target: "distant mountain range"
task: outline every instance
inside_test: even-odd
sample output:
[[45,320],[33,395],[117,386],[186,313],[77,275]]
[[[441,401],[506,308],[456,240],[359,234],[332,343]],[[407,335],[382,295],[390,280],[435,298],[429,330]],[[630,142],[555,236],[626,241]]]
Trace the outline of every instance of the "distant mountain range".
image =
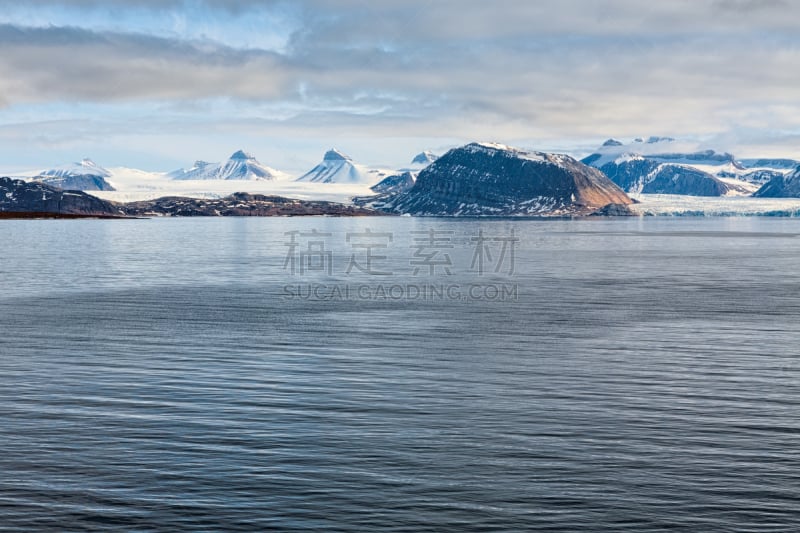
[[763,158],[738,160],[731,153],[721,153],[710,150],[693,151],[681,150],[681,146],[675,139],[666,137],[651,137],[646,140],[639,138],[628,144],[612,139],[607,141],[592,154],[581,161],[599,169],[628,193],[671,194],[701,196],[761,195],[755,193],[763,186],[774,180],[774,184],[769,190],[784,190],[779,184],[799,166],[800,162],[790,159]]
[[272,180],[286,176],[285,174],[260,163],[255,157],[243,150],[239,150],[231,155],[228,160],[220,163],[211,163],[198,160],[191,169],[181,169],[168,173],[169,178],[180,180]]
[[[451,150],[441,157],[426,151],[413,157],[409,168],[396,171],[374,169],[354,162],[350,157],[334,148],[325,153],[322,162],[296,180],[259,162],[256,158],[240,149],[220,164],[197,161],[193,167],[168,173],[150,173],[122,168],[106,169],[89,159],[27,175],[26,182],[6,181],[0,211],[61,213],[72,216],[137,216],[147,212],[158,215],[256,215],[306,213],[350,214],[330,207],[273,202],[272,181],[282,181],[274,190],[288,196],[319,197],[345,202],[355,194],[374,194],[351,199],[357,205],[393,214],[444,216],[537,216],[602,214],[615,215],[630,213],[631,198],[625,193],[713,197],[750,195],[763,198],[800,197],[800,162],[783,158],[737,159],[730,153],[692,149],[670,137],[649,137],[626,143],[610,138],[581,162],[565,155],[523,150],[493,143],[473,143]],[[233,190],[247,191],[248,186],[220,186],[225,181],[259,181],[267,184],[250,186],[251,197],[230,196]],[[108,202],[76,191],[102,192],[101,197],[128,200],[128,204]],[[171,191],[170,197],[133,204],[130,200],[153,198],[156,191]],[[190,180],[218,182],[213,185],[176,185]],[[121,184],[124,192],[105,195]],[[351,188],[333,188],[327,184],[347,185]],[[192,195],[216,200],[191,199]]]

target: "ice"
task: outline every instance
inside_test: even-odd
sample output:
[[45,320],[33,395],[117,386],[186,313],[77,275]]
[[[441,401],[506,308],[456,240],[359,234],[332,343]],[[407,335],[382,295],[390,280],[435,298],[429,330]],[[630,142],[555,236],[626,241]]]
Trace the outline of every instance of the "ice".
[[754,198],[746,196],[702,197],[672,195],[629,194],[641,203],[630,206],[635,212],[646,215],[667,216],[689,216],[693,215],[704,216],[800,216],[800,198]]

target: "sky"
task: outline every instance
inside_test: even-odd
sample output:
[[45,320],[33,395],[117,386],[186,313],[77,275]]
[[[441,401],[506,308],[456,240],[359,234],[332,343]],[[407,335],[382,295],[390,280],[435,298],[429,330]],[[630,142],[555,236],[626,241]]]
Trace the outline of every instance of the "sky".
[[742,157],[767,156],[800,157],[800,2],[789,0],[671,0],[665,3],[624,0],[427,0],[101,0],[0,0],[0,169],[43,168],[91,156],[100,165],[166,170],[190,166],[195,159],[221,161],[240,148],[253,153],[262,163],[291,172],[307,171],[333,146],[365,164],[400,167],[422,150],[441,151],[471,141],[492,141],[527,148],[585,155],[608,138],[669,136]]

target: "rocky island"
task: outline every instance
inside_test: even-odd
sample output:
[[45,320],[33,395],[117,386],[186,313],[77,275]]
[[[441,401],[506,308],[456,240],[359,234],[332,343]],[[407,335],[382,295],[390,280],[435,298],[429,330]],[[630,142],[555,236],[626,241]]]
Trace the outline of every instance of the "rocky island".
[[494,143],[473,143],[450,151],[422,170],[411,188],[400,188],[398,192],[358,199],[360,204],[391,213],[427,216],[577,216],[589,215],[611,204],[624,207],[633,202],[622,190],[600,171],[565,155],[525,151]]

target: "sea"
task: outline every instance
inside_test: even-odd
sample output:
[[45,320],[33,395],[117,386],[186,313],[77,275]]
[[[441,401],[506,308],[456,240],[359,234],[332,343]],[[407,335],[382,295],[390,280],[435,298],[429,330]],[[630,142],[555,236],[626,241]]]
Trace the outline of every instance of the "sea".
[[800,220],[765,218],[646,218],[565,220],[301,217],[2,221],[0,229],[0,531],[667,531],[799,531],[800,515]]

